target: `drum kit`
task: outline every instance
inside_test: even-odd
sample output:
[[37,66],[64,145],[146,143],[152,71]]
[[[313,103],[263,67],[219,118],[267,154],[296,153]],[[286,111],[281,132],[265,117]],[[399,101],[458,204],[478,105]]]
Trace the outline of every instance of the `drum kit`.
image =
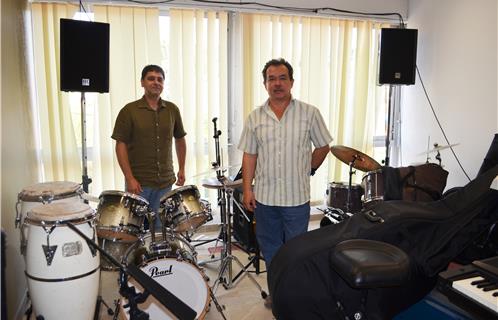
[[[107,307],[108,314],[121,319],[167,319],[204,319],[212,301],[224,320],[225,315],[215,296],[218,285],[223,284],[227,290],[234,286],[239,275],[247,275],[258,288],[264,299],[267,295],[241,262],[232,254],[230,208],[234,203],[240,207],[232,197],[233,189],[241,185],[241,179],[233,181],[222,175],[218,138],[221,133],[216,127],[215,119],[216,162],[212,164],[218,176],[202,181],[205,188],[218,190],[218,201],[221,217],[221,230],[218,238],[223,244],[219,259],[198,262],[195,247],[191,243],[191,237],[199,228],[212,218],[210,203],[200,197],[199,191],[195,185],[186,185],[170,191],[161,198],[158,212],[152,211],[147,200],[135,194],[114,190],[103,191],[99,196],[96,211],[87,203],[97,199],[85,192],[81,184],[64,181],[39,183],[25,188],[19,193],[16,205],[16,227],[20,227],[21,253],[24,257],[31,307],[26,314],[34,313],[37,319],[69,319],[84,320],[100,318],[100,303]],[[99,294],[101,270],[118,271],[119,294],[124,297],[116,302],[115,310],[111,309]],[[220,261],[219,272],[214,284],[210,287],[202,266],[215,261]],[[145,219],[153,227],[157,218],[162,224],[161,230],[145,230]],[[236,277],[232,276],[232,262],[237,263],[242,269]]]
[[[381,165],[375,160],[369,156],[359,151],[352,148],[340,145],[331,146],[331,153],[341,161],[349,166],[349,179],[348,183],[340,182],[335,182],[329,183],[326,193],[327,197],[326,203],[328,209],[322,210],[325,215],[320,224],[322,226],[338,223],[363,209],[363,207],[375,202],[383,200],[383,185]],[[352,184],[352,176],[356,172],[352,169],[355,169],[366,172],[362,179],[362,185]]]
[[[341,161],[349,166],[349,183],[333,182],[329,183],[326,193],[327,197],[326,201],[327,209],[321,210],[325,215],[320,224],[322,226],[339,223],[353,214],[359,212],[365,208],[369,208],[379,201],[384,201],[385,192],[384,187],[384,174],[380,164],[372,158],[365,154],[352,148],[340,145],[335,145],[330,148],[332,154]],[[418,155],[427,155],[427,163],[429,163],[429,153],[436,153],[435,159],[437,159],[441,168],[441,158],[440,151],[451,148],[457,144],[441,146],[436,143],[432,149],[430,149]],[[361,185],[352,183],[352,176],[355,172],[354,169],[366,172],[362,178]]]
[[[121,318],[134,319],[148,319],[143,314],[150,315],[151,319],[204,318],[212,301],[225,320],[223,312],[214,295],[219,284],[223,283],[227,289],[235,285],[232,276],[232,262],[236,262],[257,286],[262,294],[266,296],[259,285],[235,256],[231,254],[230,206],[235,200],[231,199],[233,188],[241,185],[241,180],[233,182],[221,175],[218,179],[208,179],[202,184],[207,188],[220,190],[221,231],[220,236],[223,246],[220,258],[198,263],[196,250],[190,241],[191,236],[203,225],[212,218],[210,202],[200,198],[200,193],[195,185],[188,185],[172,190],[161,198],[159,212],[151,212],[147,200],[137,195],[122,191],[110,190],[101,192],[96,211],[90,207],[80,184],[69,182],[52,182],[40,183],[24,188],[18,195],[16,206],[16,226],[20,227],[21,243],[21,253],[25,260],[28,289],[34,313],[38,319],[98,319],[100,302],[107,306],[109,315],[122,313]],[[116,309],[112,311],[99,295],[100,270],[119,271],[119,292],[124,298],[116,302]],[[220,261],[219,275],[211,288],[208,284],[209,280],[201,266],[212,261]],[[145,218],[152,227],[157,217],[162,223],[162,230],[150,231],[144,228]],[[171,297],[167,302],[157,292]],[[184,313],[174,313],[183,308]]]

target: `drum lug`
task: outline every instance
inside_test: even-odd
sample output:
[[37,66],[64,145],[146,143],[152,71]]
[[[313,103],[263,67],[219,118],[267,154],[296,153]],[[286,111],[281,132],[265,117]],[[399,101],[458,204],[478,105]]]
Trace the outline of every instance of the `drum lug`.
[[40,195],[39,198],[40,202],[42,202],[44,204],[50,203],[54,200],[54,196],[53,192],[49,191],[50,192],[45,192]]
[[24,231],[26,225],[24,222],[21,226],[20,233],[21,231],[20,249],[21,255],[24,255],[26,250],[27,245],[27,241],[25,236]]
[[50,235],[56,227],[56,225],[50,226],[52,227],[47,228],[44,221],[40,221],[43,229],[47,234],[47,245],[42,245],[42,248],[44,252],[48,267],[49,266],[50,266],[55,255],[55,253],[57,249],[57,245],[53,246],[50,246],[49,242],[50,238]]
[[21,214],[19,208],[19,207],[21,203],[19,194],[18,197],[18,201],[17,201],[15,206],[16,210],[15,227],[15,228],[19,228],[21,221]]

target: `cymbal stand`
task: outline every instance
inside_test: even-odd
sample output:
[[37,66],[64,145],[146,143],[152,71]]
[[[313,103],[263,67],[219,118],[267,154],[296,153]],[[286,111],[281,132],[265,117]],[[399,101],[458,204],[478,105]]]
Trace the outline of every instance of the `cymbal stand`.
[[222,205],[220,206],[221,212],[220,212],[222,221],[223,247],[221,257],[221,263],[218,276],[211,288],[215,294],[220,282],[227,289],[233,288],[236,284],[232,276],[232,261],[236,262],[242,270],[242,274],[246,274],[259,290],[263,298],[266,298],[267,294],[261,287],[251,274],[247,270],[247,269],[236,256],[232,255],[231,246],[231,232],[229,210],[230,206],[229,205],[232,195],[233,189],[225,186],[222,193]]
[[355,161],[359,158],[359,156],[355,154],[353,157],[353,159],[349,164],[349,179],[347,197],[346,207],[346,211],[349,215],[351,212],[351,198],[352,180],[352,175],[356,173],[353,170],[354,165]]

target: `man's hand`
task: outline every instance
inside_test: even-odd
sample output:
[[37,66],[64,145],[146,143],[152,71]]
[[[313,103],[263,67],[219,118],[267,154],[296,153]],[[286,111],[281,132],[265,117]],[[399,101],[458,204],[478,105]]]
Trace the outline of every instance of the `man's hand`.
[[256,202],[254,194],[251,189],[250,191],[244,191],[243,194],[243,204],[246,210],[253,212],[256,207]]
[[128,192],[135,194],[139,194],[143,191],[141,186],[139,182],[133,177],[126,179],[126,183],[127,191]]
[[183,186],[185,182],[185,174],[183,170],[179,170],[177,174],[177,178],[176,185],[179,186]]

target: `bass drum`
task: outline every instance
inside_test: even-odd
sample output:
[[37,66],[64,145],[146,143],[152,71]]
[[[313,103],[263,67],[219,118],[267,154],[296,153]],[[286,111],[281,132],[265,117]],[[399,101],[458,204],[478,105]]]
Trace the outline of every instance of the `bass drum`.
[[[193,309],[197,314],[196,319],[204,319],[209,310],[210,298],[209,289],[206,277],[202,271],[195,265],[195,251],[181,236],[168,232],[165,240],[162,234],[156,233],[156,242],[151,241],[150,235],[141,242],[131,247],[127,253],[125,259],[126,264],[131,263],[136,265],[149,276]],[[140,309],[149,314],[151,320],[155,319],[160,320],[177,319],[172,313],[151,295],[144,302],[139,305]],[[120,319],[130,319],[129,308],[122,307],[120,311]],[[130,279],[128,284],[133,286],[142,293],[143,289],[134,279]],[[127,301],[122,301],[121,306],[125,305]]]
[[[341,182],[333,182],[329,183],[327,191],[327,199],[326,203],[328,207],[339,209],[344,212],[348,212],[347,202],[348,204],[348,192],[349,184]],[[362,206],[361,197],[363,193],[363,190],[361,186],[357,184],[352,184],[351,187],[350,202],[349,209],[349,213],[356,213],[362,210]]]

